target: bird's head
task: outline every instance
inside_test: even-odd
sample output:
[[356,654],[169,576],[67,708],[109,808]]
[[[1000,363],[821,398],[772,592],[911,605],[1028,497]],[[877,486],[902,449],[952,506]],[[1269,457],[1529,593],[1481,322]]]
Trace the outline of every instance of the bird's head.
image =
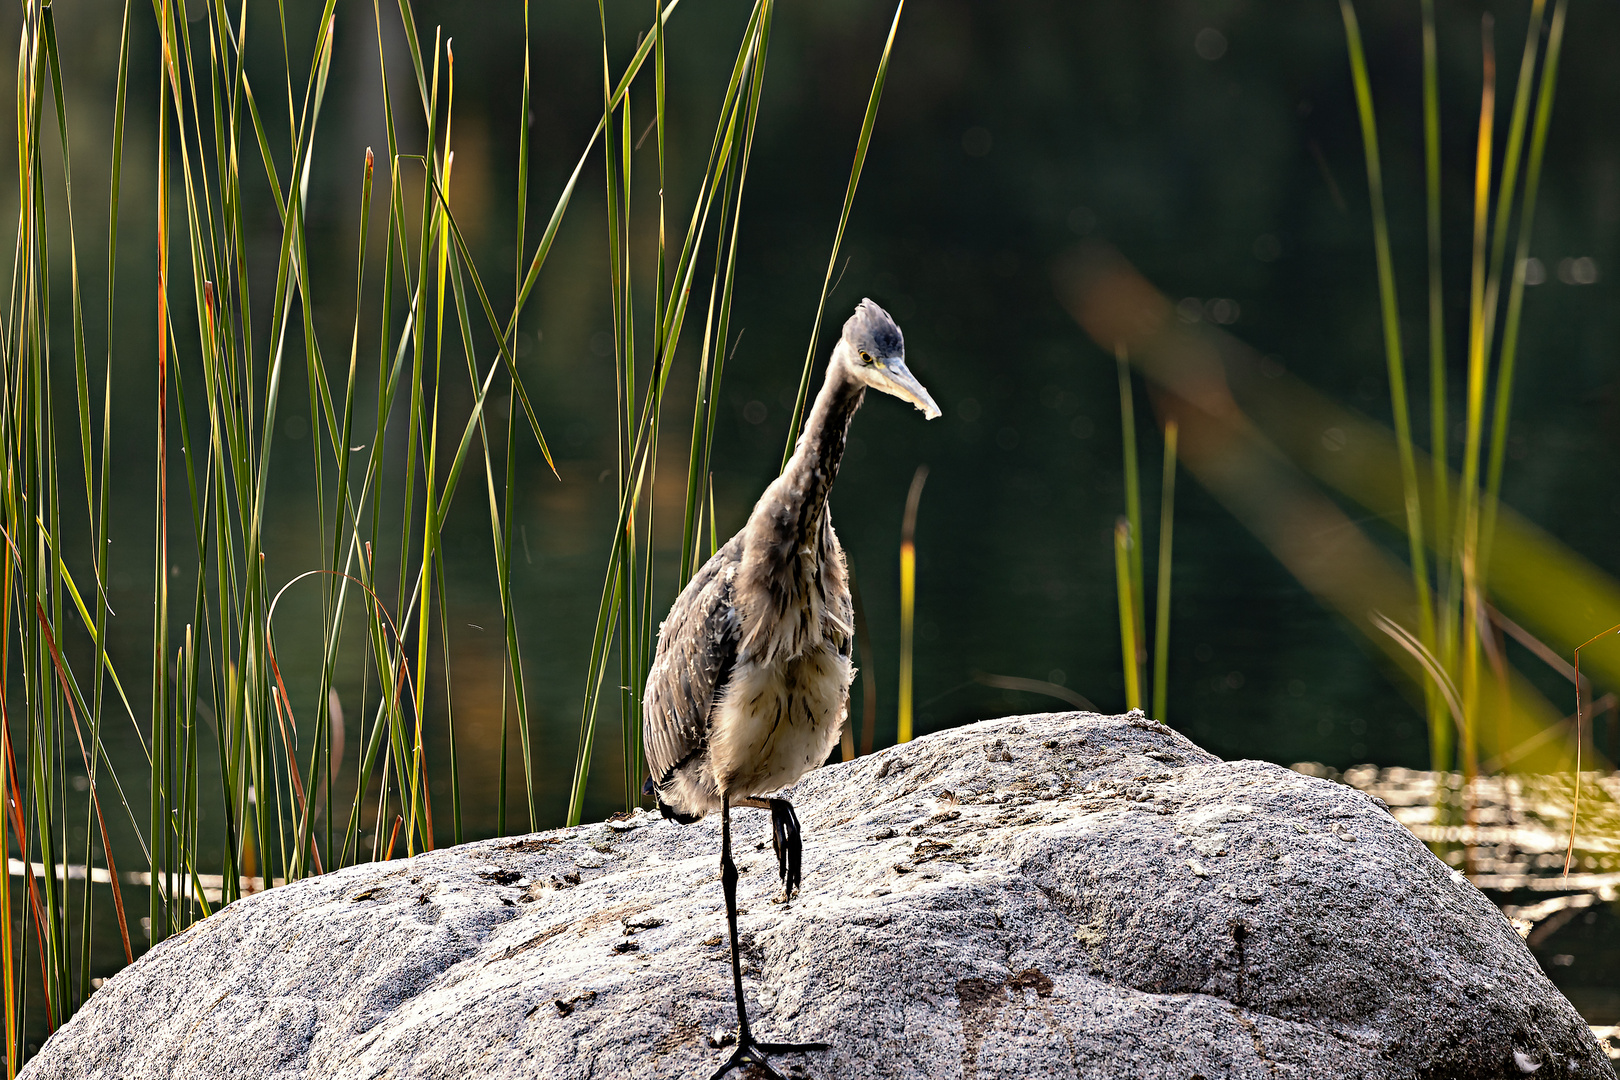
[[869,299],[864,298],[844,325],[841,339],[834,352],[833,364],[843,364],[849,377],[868,387],[912,403],[930,420],[941,415],[941,411],[927,391],[909,370],[905,364],[903,335],[888,313]]

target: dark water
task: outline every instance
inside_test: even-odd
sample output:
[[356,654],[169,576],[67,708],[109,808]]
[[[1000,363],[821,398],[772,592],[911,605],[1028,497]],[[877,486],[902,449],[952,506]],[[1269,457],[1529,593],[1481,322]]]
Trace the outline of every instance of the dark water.
[[[856,417],[833,516],[858,577],[876,654],[877,745],[894,739],[898,635],[898,543],[904,495],[918,464],[931,469],[918,518],[917,731],[1059,703],[973,681],[975,672],[1060,683],[1108,712],[1124,709],[1110,535],[1125,503],[1115,367],[1057,303],[1052,262],[1084,240],[1110,242],[1171,298],[1196,298],[1201,311],[1308,383],[1384,424],[1390,421],[1363,159],[1337,7],[1235,3],[939,3],[907,9],[818,355],[824,358],[845,312],[863,295],[885,304],[905,330],[910,364],[945,411],[933,424],[896,402],[875,399]],[[1505,499],[1574,551],[1613,574],[1620,511],[1620,333],[1612,297],[1620,276],[1620,145],[1611,119],[1620,105],[1620,9],[1576,4],[1570,20],[1533,246],[1548,279],[1527,292]],[[1168,721],[1222,756],[1427,767],[1426,731],[1410,687],[1185,473],[1178,491]],[[867,3],[784,4],[777,14],[745,212],[733,325],[743,331],[722,386],[714,497],[722,530],[737,528],[776,467],[870,78],[892,11]],[[528,314],[522,372],[561,473],[554,479],[521,432],[514,586],[534,718],[538,824],[561,823],[576,744],[590,638],[614,514],[613,389],[601,158],[589,165]],[[139,717],[147,690],[152,521],[154,30],[137,9],[114,372],[115,488],[111,642]],[[486,278],[510,290],[522,10],[518,6],[420,4],[416,20],[426,42],[437,24],[456,42],[458,210]],[[500,619],[480,477],[470,471],[446,529],[451,665],[464,837],[493,833],[500,724]],[[337,50],[310,194],[316,282],[333,301],[315,315],[334,379],[347,355],[359,169],[365,146],[385,147],[370,8],[339,5]],[[1419,41],[1416,8],[1364,5],[1416,417],[1427,417]],[[1461,416],[1473,133],[1479,90],[1479,13],[1494,12],[1506,97],[1524,32],[1525,5],[1440,4],[1450,415]],[[534,5],[530,244],[600,113],[600,58],[594,5]],[[686,0],[670,24],[670,223],[683,227],[747,7]],[[110,8],[60,11],[79,213],[104,214],[110,97],[119,28]],[[319,564],[304,380],[290,377],[283,394],[265,555],[275,584]],[[692,318],[677,361],[656,495],[659,604],[671,598],[698,339]],[[317,613],[314,588],[292,591],[277,616],[290,692],[305,726],[313,714],[315,637],[287,631]],[[616,706],[607,700],[588,816],[620,807]],[[274,276],[275,213],[250,174],[257,281]],[[1145,506],[1158,506],[1158,427],[1138,387]],[[651,7],[609,4],[617,67]],[[315,8],[292,4],[287,25],[295,72],[306,64]],[[361,708],[361,656],[349,648],[338,688],[351,723]],[[401,34],[383,34],[400,108],[412,105]],[[101,289],[99,228],[80,227],[90,296]],[[510,744],[508,828],[525,822],[515,738]],[[1396,532],[1347,505],[1378,543],[1405,552]],[[1513,657],[1564,708],[1568,684]],[[1607,932],[1561,956],[1614,948],[1612,909]],[[257,56],[260,86],[278,86],[273,51]],[[106,338],[105,316],[89,305],[92,354]],[[274,38],[273,8],[255,14],[266,50]],[[447,408],[465,415],[467,392],[447,387]],[[435,724],[431,753],[445,761],[447,732]],[[644,149],[635,167],[649,183],[656,163]],[[448,776],[438,775],[435,805],[449,806]],[[184,565],[173,579],[177,598],[192,588]],[[133,756],[127,720],[111,734]]]

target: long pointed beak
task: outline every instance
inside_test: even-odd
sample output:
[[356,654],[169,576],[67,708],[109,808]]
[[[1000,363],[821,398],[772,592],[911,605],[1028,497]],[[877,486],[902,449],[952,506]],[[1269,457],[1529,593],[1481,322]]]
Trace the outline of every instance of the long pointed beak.
[[902,358],[894,357],[882,361],[881,368],[889,385],[882,388],[888,393],[911,403],[924,413],[926,418],[931,420],[941,415],[941,411],[928,392],[910,371]]

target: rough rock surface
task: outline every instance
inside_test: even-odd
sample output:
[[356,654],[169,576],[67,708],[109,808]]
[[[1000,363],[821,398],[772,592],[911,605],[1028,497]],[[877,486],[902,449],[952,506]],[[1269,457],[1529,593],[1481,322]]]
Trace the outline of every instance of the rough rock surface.
[[[782,904],[763,811],[738,811],[746,989],[761,1038],[829,1041],[831,1051],[776,1060],[790,1077],[894,1077],[1377,1078],[1612,1077],[1586,1025],[1546,978],[1501,913],[1362,793],[1260,762],[1224,762],[1144,718],[1068,713],[1003,719],[945,732],[804,778],[793,794],[807,834],[803,894]],[[707,1077],[725,1056],[708,1039],[734,1020],[718,873],[718,819],[683,828],[644,812],[628,819],[351,868],[244,899],[157,948],[104,985],[22,1074],[42,1078]]]

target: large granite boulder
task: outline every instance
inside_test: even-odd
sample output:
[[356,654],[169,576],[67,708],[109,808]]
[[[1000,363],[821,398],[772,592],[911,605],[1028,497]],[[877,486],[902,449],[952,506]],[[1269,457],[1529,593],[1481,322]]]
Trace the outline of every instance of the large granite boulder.
[[[788,1075],[824,1078],[1378,1078],[1613,1077],[1586,1024],[1546,978],[1505,918],[1459,874],[1441,863],[1366,794],[1263,762],[1224,762],[1144,717],[1068,713],[1003,719],[945,732],[807,776],[792,793],[806,832],[803,893],[783,904],[763,812],[737,811],[746,994],[761,1038],[828,1041],[831,1051],[776,1060]],[[46,1045],[22,1075],[43,1078],[706,1078],[726,1055],[711,1040],[735,1022],[718,874],[718,820],[682,827],[641,812],[626,820],[461,846],[402,861],[358,866],[244,899],[157,948],[108,982]]]

